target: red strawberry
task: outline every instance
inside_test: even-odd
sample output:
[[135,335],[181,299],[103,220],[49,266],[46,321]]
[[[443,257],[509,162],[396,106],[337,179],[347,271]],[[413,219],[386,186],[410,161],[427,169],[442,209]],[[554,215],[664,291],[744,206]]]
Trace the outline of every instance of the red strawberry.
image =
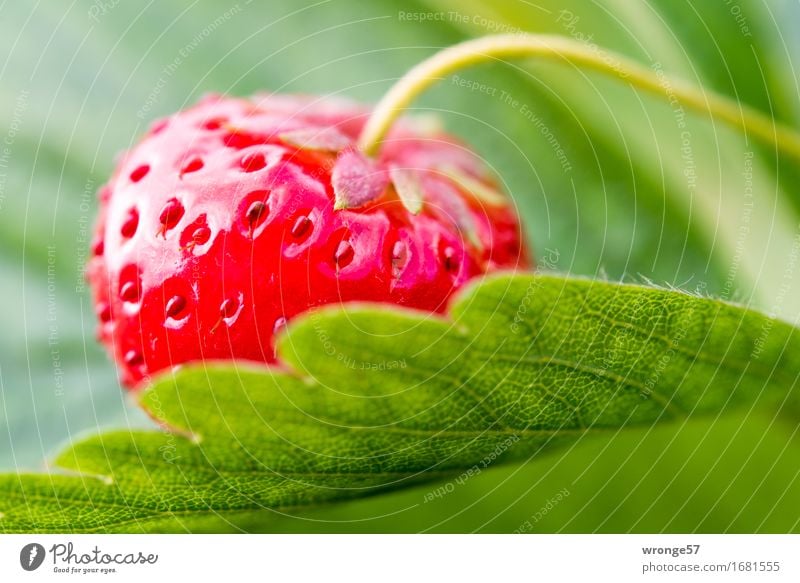
[[397,123],[376,161],[367,160],[353,146],[369,112],[363,107],[329,99],[287,96],[240,99],[211,96],[194,107],[156,123],[142,141],[122,159],[109,183],[100,192],[101,205],[94,254],[87,269],[100,322],[100,337],[119,364],[125,385],[136,386],[150,375],[177,364],[205,359],[245,359],[269,363],[274,360],[273,335],[291,318],[313,306],[356,300],[386,302],[437,312],[443,311],[451,294],[472,277],[496,269],[528,265],[517,216],[475,155],[451,138],[410,119]]

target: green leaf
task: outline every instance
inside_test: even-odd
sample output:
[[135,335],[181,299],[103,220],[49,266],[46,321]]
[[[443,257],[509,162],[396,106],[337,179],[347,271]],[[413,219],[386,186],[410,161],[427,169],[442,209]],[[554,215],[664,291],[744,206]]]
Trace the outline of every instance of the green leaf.
[[401,202],[406,209],[413,214],[419,214],[423,207],[424,199],[419,178],[415,169],[411,168],[403,168],[392,164],[389,168],[389,175],[393,186]]
[[279,353],[289,370],[217,365],[190,367],[162,378],[141,396],[142,403],[163,428],[162,432],[113,432],[86,439],[57,456],[57,466],[79,475],[3,476],[0,480],[0,529],[7,532],[267,530],[272,512],[364,496],[444,477],[455,479],[511,459],[529,459],[585,435],[759,403],[779,404],[791,397],[800,372],[800,338],[796,328],[740,307],[679,292],[585,280],[536,275],[493,277],[461,294],[448,319],[372,305],[316,311],[293,323],[279,341]]
[[[648,64],[660,62],[666,72],[722,91],[796,126],[800,116],[796,76],[800,39],[794,32],[800,8],[797,4],[739,0],[752,36],[745,36],[727,3],[626,2],[622,11],[618,0],[521,2],[517,0],[396,2],[385,0],[299,3],[287,0],[226,6],[203,0],[188,7],[179,3],[119,4],[94,20],[86,15],[93,4],[5,3],[0,11],[0,45],[11,58],[0,76],[0,136],[16,131],[11,154],[0,175],[0,236],[0,323],[8,333],[0,336],[0,467],[36,469],[43,457],[77,436],[106,427],[152,426],[117,386],[114,368],[92,336],[96,323],[88,293],[74,293],[86,245],[81,232],[93,220],[93,190],[111,174],[115,154],[135,142],[151,121],[195,102],[206,91],[245,95],[264,90],[316,94],[341,93],[373,104],[396,78],[433,51],[471,36],[518,30],[575,35]],[[446,129],[476,147],[513,195],[537,257],[558,256],[557,268],[588,277],[601,272],[616,280],[642,277],[680,287],[706,282],[711,293],[795,316],[797,278],[783,271],[796,258],[796,245],[785,236],[787,223],[796,228],[797,216],[772,200],[800,201],[798,170],[705,118],[687,116],[699,183],[690,193],[679,128],[671,106],[563,65],[498,64],[463,73],[461,77],[498,90],[495,95],[465,89],[445,80],[417,107],[442,116]],[[569,499],[539,524],[544,531],[755,531],[797,530],[795,502],[800,496],[792,424],[735,416],[606,435],[569,448],[554,463],[545,458],[492,471],[415,514],[406,510],[423,498],[415,489],[316,511],[321,521],[285,518],[282,529],[414,531],[437,524],[452,533],[484,528],[511,531],[564,484],[580,479]],[[55,245],[58,346],[50,346],[48,245]],[[400,19],[399,12],[445,12],[443,20],[418,23]],[[753,215],[746,197],[747,150],[753,149]],[[57,350],[65,376],[54,376],[52,350]],[[198,43],[198,32],[212,26],[214,34]],[[561,18],[561,10],[571,11],[580,21]],[[569,171],[559,157],[559,147],[567,155]],[[653,491],[662,493],[661,503],[651,501]],[[499,98],[502,90],[518,104]],[[688,501],[681,511],[673,501]]]

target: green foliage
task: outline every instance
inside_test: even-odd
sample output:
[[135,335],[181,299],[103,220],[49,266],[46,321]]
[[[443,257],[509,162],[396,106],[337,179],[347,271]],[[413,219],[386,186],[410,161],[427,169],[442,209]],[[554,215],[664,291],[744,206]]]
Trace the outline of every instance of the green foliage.
[[[0,464],[4,470],[33,470],[62,445],[104,428],[152,429],[153,424],[119,389],[112,367],[92,337],[95,321],[88,292],[80,287],[96,190],[110,174],[116,153],[132,144],[152,120],[185,106],[207,91],[245,95],[259,90],[342,94],[374,103],[395,78],[439,47],[491,32],[549,32],[587,39],[700,85],[713,88],[797,127],[800,117],[797,80],[797,3],[738,0],[743,22],[725,2],[632,1],[541,0],[533,4],[517,0],[335,1],[195,2],[119,3],[100,14],[93,0],[73,4],[8,2],[0,8],[0,52],[7,56],[0,70],[0,141],[14,131],[9,154],[0,153],[0,326],[11,333],[0,334]],[[447,128],[474,145],[501,177],[518,206],[539,263],[580,277],[606,274],[613,280],[648,280],[732,299],[796,320],[800,294],[787,268],[795,254],[800,188],[796,167],[708,119],[688,114],[680,127],[673,107],[623,86],[557,63],[482,66],[460,77],[495,90],[493,95],[445,80],[416,105],[441,116]],[[688,422],[589,432],[555,454],[486,469],[446,496],[426,502],[426,496],[447,481],[350,502],[268,514],[269,526],[250,512],[225,518],[244,528],[289,530],[512,531],[566,486],[571,495],[535,525],[539,531],[798,531],[800,451],[793,422],[773,416],[774,408],[743,408],[733,415],[696,417]],[[7,477],[0,503],[8,521],[34,520],[23,505],[40,493],[50,500],[57,484],[61,501],[35,518],[55,528],[68,508],[85,517],[88,487],[98,499],[119,487],[63,476],[24,478],[29,498],[21,499],[17,478]],[[423,22],[401,20],[400,13],[452,13],[458,16]],[[204,524],[193,518],[192,529],[224,529],[227,523],[213,514]],[[116,497],[118,515],[130,515],[129,491]],[[187,447],[179,438],[158,432],[159,446]],[[682,131],[691,132],[691,159],[684,159]],[[651,354],[639,363],[653,368],[662,355]],[[146,512],[171,492],[163,487]]]
[[300,320],[279,340],[279,353],[289,370],[223,365],[193,366],[163,378],[142,394],[141,403],[162,426],[161,432],[110,432],[79,442],[58,456],[56,464],[78,476],[46,475],[2,476],[1,530],[56,532],[270,529],[270,512],[360,497],[440,478],[450,478],[444,490],[431,490],[427,501],[498,462],[529,459],[590,433],[671,420],[761,401],[783,403],[800,374],[800,336],[795,328],[733,305],[676,292],[548,276],[501,276],[471,288],[452,306],[451,320],[377,306],[322,310]]

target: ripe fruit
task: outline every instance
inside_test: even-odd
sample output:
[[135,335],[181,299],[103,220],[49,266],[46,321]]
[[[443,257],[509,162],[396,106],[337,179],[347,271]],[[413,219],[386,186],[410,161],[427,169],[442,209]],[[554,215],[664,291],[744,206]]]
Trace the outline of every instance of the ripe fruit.
[[289,319],[313,306],[356,300],[386,302],[437,312],[443,311],[451,294],[471,277],[500,268],[528,266],[517,216],[475,155],[451,138],[410,119],[397,123],[375,162],[358,153],[353,144],[369,112],[358,105],[325,99],[290,96],[240,99],[211,96],[192,108],[155,123],[141,142],[123,157],[109,183],[100,190],[100,209],[93,255],[87,271],[94,295],[100,337],[118,363],[124,383],[133,388],[154,373],[180,363],[206,359],[245,359],[270,363],[274,358],[273,336]]

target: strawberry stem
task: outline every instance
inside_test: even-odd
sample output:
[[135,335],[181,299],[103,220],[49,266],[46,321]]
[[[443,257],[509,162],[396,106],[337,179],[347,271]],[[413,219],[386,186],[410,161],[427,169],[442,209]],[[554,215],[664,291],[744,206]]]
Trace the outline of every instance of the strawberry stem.
[[558,35],[524,34],[508,34],[483,37],[454,45],[439,52],[415,66],[392,87],[377,105],[359,137],[358,146],[367,156],[376,154],[392,123],[415,98],[435,82],[458,70],[483,62],[514,58],[538,57],[570,63],[577,67],[588,68],[627,82],[632,86],[668,99],[676,99],[686,108],[700,112],[705,112],[769,144],[773,144],[776,149],[800,159],[800,134],[756,110],[719,94],[677,79],[662,76],[630,59],[610,51],[593,51],[579,42]]

